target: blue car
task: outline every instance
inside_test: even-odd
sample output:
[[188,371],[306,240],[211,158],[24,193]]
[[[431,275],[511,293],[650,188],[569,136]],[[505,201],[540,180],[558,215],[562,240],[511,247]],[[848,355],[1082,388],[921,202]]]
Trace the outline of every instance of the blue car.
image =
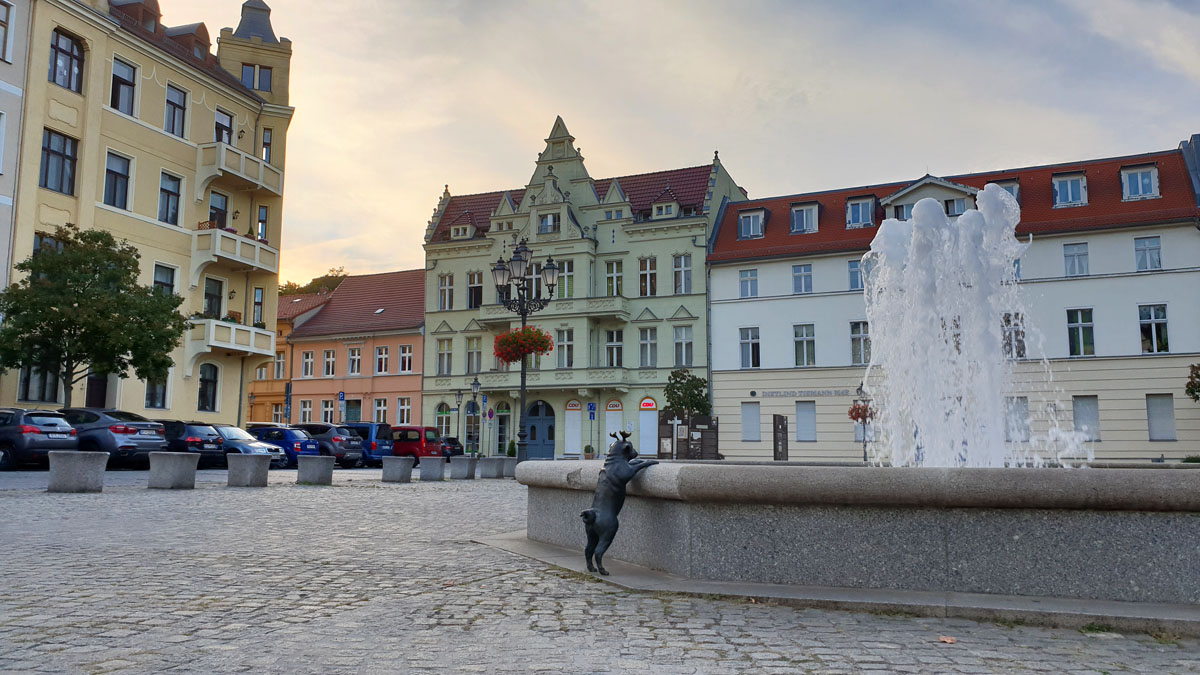
[[285,426],[257,426],[249,430],[250,434],[260,441],[280,447],[283,451],[287,459],[286,466],[293,468],[297,466],[299,455],[309,455],[316,456],[320,454],[319,443],[315,440],[304,430]]
[[391,426],[381,423],[354,422],[341,425],[362,439],[362,461],[365,466],[382,466],[382,458],[386,456],[392,456],[394,448],[393,432]]

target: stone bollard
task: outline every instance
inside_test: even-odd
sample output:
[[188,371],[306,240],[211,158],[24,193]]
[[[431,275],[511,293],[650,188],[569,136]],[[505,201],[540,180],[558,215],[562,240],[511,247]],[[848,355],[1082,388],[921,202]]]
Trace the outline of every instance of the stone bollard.
[[518,462],[517,457],[504,457],[503,477],[507,478],[511,478],[515,477],[515,473]]
[[267,487],[268,479],[271,456],[264,454],[228,454],[228,458],[227,487]]
[[421,482],[432,481],[442,481],[445,477],[445,469],[446,463],[443,457],[423,457],[419,465]]
[[382,482],[410,483],[412,479],[412,473],[416,458],[410,457],[383,456],[382,459]]
[[450,458],[450,467],[451,471],[450,476],[451,480],[471,480],[475,478],[475,474],[476,458],[462,455],[460,456],[454,456]]
[[102,492],[105,471],[110,455],[106,452],[61,451],[49,451],[49,477],[48,492],[78,493],[83,492]]
[[200,457],[200,453],[180,452],[149,452],[150,467],[148,481],[148,489],[194,489],[196,480],[196,471]]
[[298,469],[297,484],[320,485],[332,485],[333,470],[336,458],[332,456],[302,456],[298,457]]
[[484,457],[479,459],[479,477],[483,479],[496,479],[503,478],[504,463],[506,458],[500,457]]

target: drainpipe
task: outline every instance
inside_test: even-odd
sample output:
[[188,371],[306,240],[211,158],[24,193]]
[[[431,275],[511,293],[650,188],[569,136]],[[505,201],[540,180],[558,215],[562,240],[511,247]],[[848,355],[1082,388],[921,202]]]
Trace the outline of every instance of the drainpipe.
[[240,358],[240,367],[239,390],[237,412],[237,426],[242,426],[243,407],[243,403],[245,396],[245,369],[246,355]]

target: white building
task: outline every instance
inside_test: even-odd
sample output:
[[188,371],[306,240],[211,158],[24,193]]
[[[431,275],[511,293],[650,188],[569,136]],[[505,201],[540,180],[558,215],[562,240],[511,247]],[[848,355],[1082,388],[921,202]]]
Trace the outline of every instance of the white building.
[[[883,218],[906,218],[914,202],[927,197],[941,200],[951,216],[973,207],[973,194],[987,183],[997,183],[1015,193],[1023,209],[1017,236],[1033,243],[1017,264],[1028,311],[1024,334],[1014,329],[1011,343],[1018,373],[1031,373],[1029,391],[1014,392],[1013,405],[1029,407],[1034,429],[1049,412],[1090,437],[1097,460],[1177,459],[1200,452],[1200,407],[1183,393],[1189,364],[1200,362],[1200,136],[1194,136],[1172,151],[914,181],[754,200],[727,205],[709,243],[713,412],[720,417],[720,451],[729,458],[770,458],[772,415],[787,415],[791,460],[861,460],[861,430],[847,416],[871,349],[859,263]],[[1038,384],[1042,355],[1049,361],[1053,385]]]

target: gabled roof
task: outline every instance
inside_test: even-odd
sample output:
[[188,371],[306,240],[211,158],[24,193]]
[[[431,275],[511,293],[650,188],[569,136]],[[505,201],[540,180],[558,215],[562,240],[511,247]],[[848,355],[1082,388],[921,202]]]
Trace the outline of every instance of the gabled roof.
[[980,189],[952,182],[927,174],[925,176],[910,184],[908,186],[881,199],[880,203],[886,206],[900,199],[918,189],[927,185],[935,185],[962,192],[968,195],[975,195]]
[[290,295],[279,296],[277,310],[277,320],[291,320],[308,311],[326,303],[331,298],[331,293],[314,293],[310,294]]
[[417,269],[376,274],[349,276],[342,281],[318,314],[291,333],[293,338],[408,330],[419,328],[424,322],[425,270]]
[[[1062,233],[1200,218],[1200,207],[1180,149],[1160,152],[952,176],[939,180],[979,190],[989,182],[1016,181],[1022,218],[1016,229],[1017,235]],[[892,214],[878,207],[871,227],[846,229],[846,200],[868,196],[887,196],[903,191],[915,182],[908,181],[775,197],[742,202],[725,209],[717,223],[708,260],[715,263],[748,259],[868,250],[882,220]],[[1159,170],[1160,198],[1124,201],[1121,182],[1121,168],[1152,164]],[[1053,176],[1066,172],[1083,172],[1086,177],[1088,204],[1079,207],[1053,208]],[[818,202],[818,232],[790,234],[790,206],[803,202]],[[763,208],[771,218],[764,224],[764,237],[738,240],[738,212]]]
[[668,181],[665,187],[655,198],[651,200],[652,205],[654,203],[679,202],[671,188],[669,181]]

